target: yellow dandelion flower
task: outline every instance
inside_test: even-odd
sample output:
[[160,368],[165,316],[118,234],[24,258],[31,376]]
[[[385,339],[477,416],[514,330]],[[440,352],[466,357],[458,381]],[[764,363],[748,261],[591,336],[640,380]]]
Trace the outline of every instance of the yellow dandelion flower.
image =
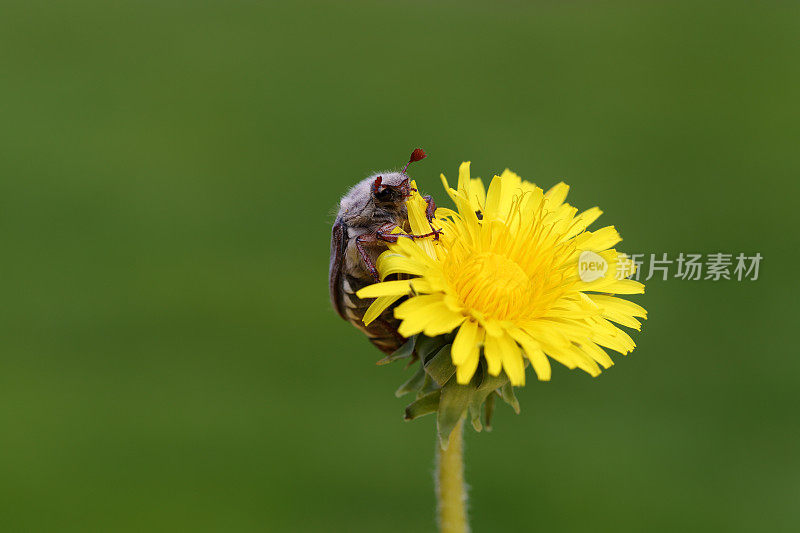
[[[438,239],[400,239],[378,258],[377,267],[383,279],[394,273],[405,279],[379,282],[357,292],[360,298],[377,298],[364,318],[367,322],[401,298],[409,297],[395,308],[395,316],[400,320],[399,333],[407,338],[419,333],[432,337],[457,330],[451,351],[457,382],[464,385],[472,379],[483,353],[489,374],[497,376],[504,370],[513,386],[525,385],[525,359],[529,360],[540,381],[551,379],[550,357],[570,368],[579,368],[594,376],[613,364],[604,347],[627,355],[635,346],[632,338],[613,323],[639,330],[647,312],[638,305],[613,295],[644,293],[644,285],[629,279],[617,279],[618,264],[626,259],[612,248],[622,239],[612,225],[593,232],[586,228],[602,214],[596,207],[580,213],[565,201],[569,187],[561,182],[546,192],[508,170],[492,179],[487,190],[480,178],[470,178],[469,161],[460,166],[457,190],[450,188],[444,174],[441,179],[457,210],[438,209],[434,221],[426,220],[424,199],[415,193],[407,202],[411,232],[424,235],[433,228],[443,230]],[[580,254],[590,252],[607,266],[603,274],[590,281],[579,273]]]

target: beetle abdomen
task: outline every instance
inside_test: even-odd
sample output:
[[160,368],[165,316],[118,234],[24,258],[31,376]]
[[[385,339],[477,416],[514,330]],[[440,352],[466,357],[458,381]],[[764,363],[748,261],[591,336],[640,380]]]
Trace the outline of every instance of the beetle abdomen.
[[386,354],[390,354],[399,348],[406,341],[397,331],[400,321],[393,316],[394,306],[390,306],[376,319],[368,325],[364,325],[363,318],[365,313],[373,299],[359,299],[355,293],[362,288],[374,282],[353,277],[345,274],[342,278],[342,290],[341,295],[345,318],[357,328],[363,332],[376,347]]

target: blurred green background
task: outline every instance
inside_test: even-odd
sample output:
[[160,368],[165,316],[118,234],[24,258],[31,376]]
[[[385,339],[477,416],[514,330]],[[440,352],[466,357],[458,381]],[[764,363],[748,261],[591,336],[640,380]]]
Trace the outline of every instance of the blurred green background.
[[438,173],[456,177],[459,161],[472,159],[474,173],[485,177],[508,166],[547,188],[562,178],[571,184],[570,202],[583,209],[598,204],[626,238],[620,248],[632,252],[760,252],[764,257],[758,282],[651,281],[639,301],[651,312],[635,352],[597,379],[556,366],[550,384],[533,381],[520,394],[522,414],[499,407],[494,433],[466,435],[474,531],[797,531],[800,526],[798,299],[796,214],[800,163],[800,7],[794,2],[651,3],[585,2],[25,2],[0,3],[0,531],[285,531],[400,532],[433,530],[434,419],[403,423],[404,404],[391,394],[406,377],[400,366],[376,367],[377,351],[330,309],[326,283],[331,220],[339,195],[370,172],[400,165],[416,145],[431,155],[412,169],[422,188],[444,201]]

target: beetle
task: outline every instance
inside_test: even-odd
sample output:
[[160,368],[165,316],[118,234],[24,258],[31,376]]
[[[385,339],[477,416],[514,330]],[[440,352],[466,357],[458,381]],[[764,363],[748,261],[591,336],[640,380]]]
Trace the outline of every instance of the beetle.
[[[371,302],[357,298],[355,293],[365,286],[381,281],[375,263],[380,253],[387,249],[387,245],[402,237],[410,238],[439,237],[440,230],[433,230],[429,233],[417,235],[409,234],[410,228],[407,214],[406,201],[413,191],[406,171],[409,165],[426,157],[426,153],[418,147],[412,153],[401,172],[384,172],[367,177],[354,186],[342,197],[332,230],[329,271],[330,298],[333,307],[341,317],[362,331],[377,348],[388,354],[393,352],[406,341],[397,331],[399,321],[393,317],[391,306],[368,326],[363,323],[363,317]],[[425,196],[427,218],[432,221],[436,207],[431,196]],[[405,234],[395,234],[391,232],[398,226]]]

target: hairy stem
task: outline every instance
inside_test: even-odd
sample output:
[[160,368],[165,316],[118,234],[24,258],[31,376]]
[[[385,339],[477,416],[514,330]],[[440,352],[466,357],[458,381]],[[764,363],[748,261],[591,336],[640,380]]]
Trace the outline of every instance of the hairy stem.
[[449,444],[446,450],[442,448],[437,437],[437,464],[436,481],[438,508],[438,522],[441,533],[469,533],[466,509],[467,497],[464,482],[463,443],[463,419],[453,430],[449,438]]

